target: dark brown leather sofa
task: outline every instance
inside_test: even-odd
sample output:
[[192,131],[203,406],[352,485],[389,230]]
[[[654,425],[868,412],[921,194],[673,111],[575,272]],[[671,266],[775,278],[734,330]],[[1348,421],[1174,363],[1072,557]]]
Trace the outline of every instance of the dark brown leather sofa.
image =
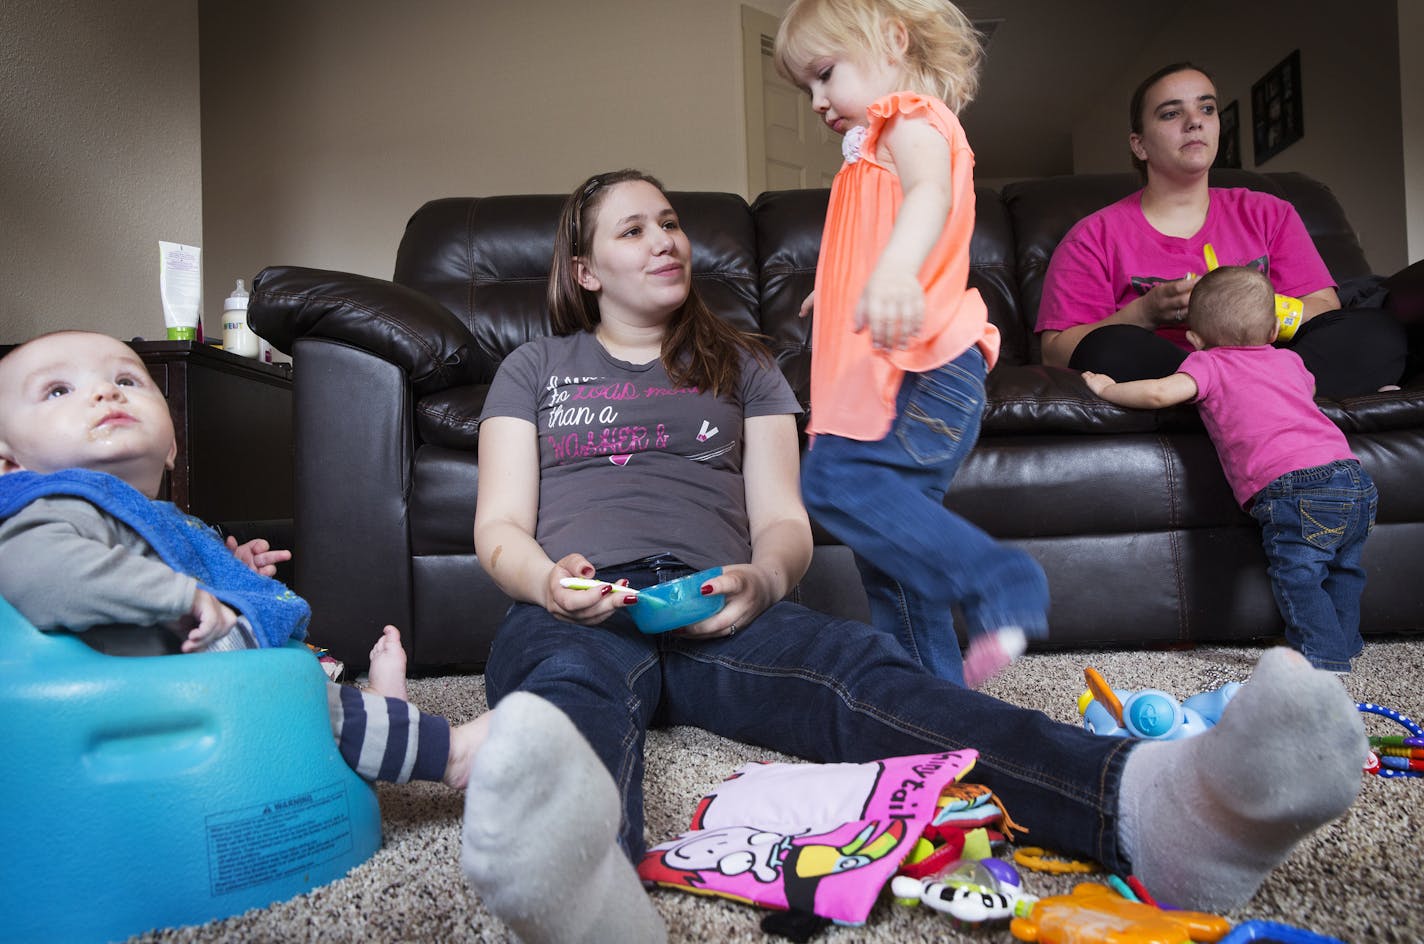
[[[550,329],[543,298],[560,195],[438,199],[420,208],[407,225],[391,281],[303,268],[267,268],[257,278],[249,314],[256,331],[295,357],[296,516],[295,585],[315,609],[311,636],[353,666],[363,666],[382,623],[401,625],[413,666],[480,666],[508,601],[481,570],[472,546],[479,416],[489,381],[505,354]],[[1241,640],[1280,633],[1256,526],[1235,504],[1194,408],[1131,412],[1095,399],[1074,372],[1041,366],[1032,327],[1051,250],[1073,222],[1136,187],[1127,174],[1039,179],[979,192],[971,274],[1003,336],[1003,357],[989,379],[990,401],[979,443],[953,484],[946,503],[993,534],[1028,549],[1048,571],[1052,596],[1050,645],[1138,645]],[[804,405],[809,367],[809,326],[797,309],[812,285],[827,191],[766,192],[752,204],[725,192],[671,195],[693,242],[695,284],[715,311],[747,330],[763,333]],[[1321,404],[1345,432],[1382,492],[1378,524],[1366,550],[1365,632],[1390,633],[1424,628],[1420,565],[1424,557],[1424,378],[1396,392]],[[1331,271],[1343,285],[1371,273],[1354,233],[1329,189],[1301,175],[1227,171],[1213,183],[1272,191],[1295,204]],[[814,565],[794,595],[809,605],[856,618],[866,615],[865,602],[849,552],[818,529]]]

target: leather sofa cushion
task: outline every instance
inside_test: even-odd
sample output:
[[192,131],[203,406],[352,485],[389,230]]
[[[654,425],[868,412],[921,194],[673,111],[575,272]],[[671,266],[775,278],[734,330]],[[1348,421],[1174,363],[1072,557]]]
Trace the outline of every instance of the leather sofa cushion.
[[468,450],[473,453],[477,450],[479,422],[490,385],[480,384],[455,387],[433,393],[419,399],[415,406],[415,421],[417,434],[422,442],[454,449]]
[[[526,341],[552,333],[545,300],[555,232],[563,198],[557,195],[504,196],[443,198],[425,203],[409,220],[398,251],[393,281],[431,297],[453,313],[474,337],[477,354],[490,376],[503,358]],[[668,196],[691,240],[694,285],[710,309],[745,330],[758,331],[759,314],[754,236],[746,202],[739,195],[723,193],[675,192]]]
[[[1189,404],[1160,411],[1137,410],[1116,406],[1092,394],[1077,372],[1063,368],[1036,365],[1020,367],[1004,366],[991,371],[986,386],[988,398],[980,435],[1005,435],[1019,433],[1125,433],[1159,431],[1205,431],[1195,406]],[[1347,434],[1409,429],[1424,426],[1424,377],[1401,393],[1369,394],[1340,401],[1319,399],[1321,410]]]
[[1210,441],[1200,434],[1141,433],[1104,436],[1022,434],[1004,437],[982,437],[953,480],[945,504],[985,530],[1005,540],[1170,531],[1186,527],[1248,526],[1252,523],[1236,508]]
[[1374,432],[1424,427],[1424,376],[1416,379],[1402,392],[1368,394],[1341,401],[1319,401],[1325,414],[1348,434]]
[[[810,321],[798,317],[801,304],[813,287],[829,191],[824,189],[765,192],[752,204],[756,243],[762,255],[760,277],[762,331],[784,369],[788,361],[798,361],[810,351]],[[1000,364],[1024,364],[1036,359],[1036,341],[1018,316],[1013,251],[1014,237],[1007,211],[995,190],[976,188],[976,222],[971,246],[970,285],[982,292],[991,320],[1000,330],[1002,338]],[[794,372],[787,371],[796,391],[806,390],[805,383],[797,384],[804,371],[798,364]]]
[[[981,427],[981,437],[1023,434],[1097,434],[1204,431],[1197,410],[1191,404],[1160,411],[1133,410],[1116,406],[1091,394],[1077,373],[1063,368],[1006,365],[991,372],[987,384],[988,399]],[[489,385],[473,383],[421,396],[415,406],[416,431],[421,442],[449,448],[476,451],[480,418]],[[1321,400],[1320,405],[1327,416],[1347,433],[1371,433],[1424,427],[1424,384],[1402,394],[1372,394],[1343,401]],[[795,389],[806,391],[809,377],[809,351],[783,351],[780,365]],[[804,412],[798,425],[804,426]]]

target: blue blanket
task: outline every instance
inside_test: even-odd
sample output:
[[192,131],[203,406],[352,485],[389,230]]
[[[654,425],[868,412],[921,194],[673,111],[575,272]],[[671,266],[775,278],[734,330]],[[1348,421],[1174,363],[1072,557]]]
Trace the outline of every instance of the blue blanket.
[[6,519],[42,497],[68,496],[83,499],[134,529],[172,569],[196,578],[200,587],[247,618],[262,647],[280,647],[290,639],[303,640],[310,617],[310,605],[280,582],[256,573],[236,558],[213,528],[168,503],[150,499],[113,475],[88,470],[75,469],[46,474],[22,471],[0,476],[0,520]]

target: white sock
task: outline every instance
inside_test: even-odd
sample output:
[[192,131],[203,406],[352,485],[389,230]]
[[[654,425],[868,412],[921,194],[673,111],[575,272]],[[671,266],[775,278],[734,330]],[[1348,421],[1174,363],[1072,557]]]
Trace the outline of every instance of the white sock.
[[622,812],[616,787],[592,749],[563,712],[535,694],[516,692],[503,699],[493,711],[489,736],[476,753],[467,786],[461,861],[462,870],[487,907],[528,944],[569,944],[665,942],[667,934],[632,865],[615,840]]
[[1176,741],[1146,742],[1133,749],[1123,769],[1119,802],[1119,837],[1135,874],[1156,899],[1177,907],[1216,912],[1229,910],[1247,901],[1272,869],[1311,831],[1345,813],[1359,791],[1367,742],[1359,713],[1334,674],[1312,668],[1304,657],[1286,648],[1267,650],[1250,679],[1227,706],[1218,724],[1200,735]]

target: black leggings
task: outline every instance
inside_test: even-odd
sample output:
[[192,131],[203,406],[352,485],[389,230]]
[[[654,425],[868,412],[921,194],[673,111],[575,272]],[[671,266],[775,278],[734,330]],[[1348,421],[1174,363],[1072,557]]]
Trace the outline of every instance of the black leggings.
[[[1402,325],[1387,312],[1372,308],[1336,310],[1319,315],[1305,323],[1291,341],[1281,346],[1297,353],[1316,380],[1317,395],[1334,400],[1373,392],[1386,385],[1398,383],[1406,365],[1406,336]],[[1163,377],[1176,372],[1188,353],[1156,333],[1135,325],[1106,325],[1087,334],[1076,347],[1070,359],[1070,368],[1106,374],[1118,382]]]

